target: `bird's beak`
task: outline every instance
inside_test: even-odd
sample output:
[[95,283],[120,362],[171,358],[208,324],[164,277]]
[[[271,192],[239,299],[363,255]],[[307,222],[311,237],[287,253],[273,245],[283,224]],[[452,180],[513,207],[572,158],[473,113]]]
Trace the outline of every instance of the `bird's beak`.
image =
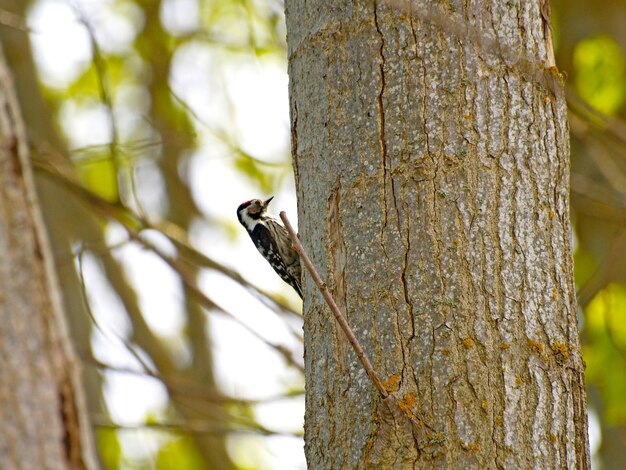
[[273,195],[272,197],[271,197],[264,201],[264,206],[267,207],[274,197]]

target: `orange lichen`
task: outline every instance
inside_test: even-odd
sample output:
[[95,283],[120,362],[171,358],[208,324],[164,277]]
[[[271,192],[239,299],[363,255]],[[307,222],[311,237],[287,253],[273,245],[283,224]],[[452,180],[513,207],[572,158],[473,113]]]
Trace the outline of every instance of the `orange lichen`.
[[510,344],[506,342],[504,342],[500,345],[500,349],[504,350],[508,350],[510,348]]
[[481,448],[477,443],[469,443],[465,441],[462,439],[460,439],[459,442],[460,445],[463,450],[470,451],[478,452],[482,449]]
[[411,413],[416,403],[416,398],[414,393],[410,392],[409,392],[399,401],[398,406],[406,413]]
[[470,348],[474,347],[474,341],[469,337],[468,337],[464,339],[462,343],[466,348]]
[[393,374],[386,380],[382,382],[383,386],[388,392],[393,393],[398,390],[400,380],[400,376],[397,374]]
[[555,211],[551,210],[548,212],[548,216],[551,220],[552,219],[555,217]]
[[557,441],[557,436],[555,434],[551,434],[550,433],[549,438],[552,443],[556,443]]
[[446,356],[450,354],[450,351],[449,350],[444,348],[444,349],[441,350],[441,354]]
[[528,343],[531,349],[532,350],[537,353],[540,354],[544,352],[544,345],[541,343],[532,339],[531,338],[528,342]]
[[444,433],[439,432],[429,436],[429,443],[434,444],[438,444],[443,443],[446,439],[446,437]]

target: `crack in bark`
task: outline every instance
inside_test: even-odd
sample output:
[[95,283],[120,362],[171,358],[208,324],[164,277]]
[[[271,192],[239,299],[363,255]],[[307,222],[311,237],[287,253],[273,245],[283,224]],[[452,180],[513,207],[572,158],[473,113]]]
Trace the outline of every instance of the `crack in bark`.
[[[383,97],[385,90],[385,73],[384,69],[385,63],[384,51],[385,43],[385,39],[378,21],[378,1],[375,0],[373,5],[374,7],[374,24],[378,35],[380,39],[379,56],[380,61],[379,64],[380,88],[377,98],[378,111],[379,117],[378,121],[379,125],[379,141],[381,153],[383,201],[387,202],[386,186],[387,166],[387,152],[385,130],[385,117]],[[387,225],[387,218],[386,207],[383,207],[383,232]]]
[[75,470],[81,470],[86,468],[81,456],[81,436],[78,412],[75,405],[76,401],[73,391],[73,385],[69,377],[65,376],[60,382],[58,391],[59,401],[59,410],[64,433],[63,440],[63,445],[66,459],[70,469]]
[[403,262],[403,267],[401,276],[405,302],[409,310],[409,319],[411,330],[411,334],[407,341],[408,345],[415,337],[415,330],[414,307],[413,302],[411,299],[408,291],[407,274],[409,262],[409,253],[411,252],[410,233],[409,227],[410,225],[410,212],[405,205],[406,222],[405,223],[404,238],[405,246]]
[[[340,209],[341,183],[338,178],[327,199],[326,242],[326,251],[329,257],[329,264],[328,268],[330,284],[329,288],[332,292],[336,302],[340,309],[348,316],[346,282],[345,278],[347,258],[345,254],[345,244],[342,236],[343,232],[339,213]],[[346,341],[337,324],[333,321],[331,325],[333,333],[333,343],[338,359],[339,369],[342,377],[350,367]],[[346,395],[349,386],[341,393]]]
[[298,114],[297,101],[292,99],[293,105],[291,129],[291,152],[293,161],[293,165],[296,188],[299,186],[299,174],[298,170],[299,166],[298,159]]

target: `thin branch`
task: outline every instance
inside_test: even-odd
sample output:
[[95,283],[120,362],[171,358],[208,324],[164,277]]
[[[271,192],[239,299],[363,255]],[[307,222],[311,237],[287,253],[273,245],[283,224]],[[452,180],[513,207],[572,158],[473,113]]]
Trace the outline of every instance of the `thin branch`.
[[211,134],[226,146],[234,154],[250,160],[259,165],[267,167],[282,168],[291,168],[291,161],[279,162],[268,162],[252,155],[244,150],[222,129],[217,128],[204,119],[180,96],[169,86],[168,87],[169,93],[176,102],[194,119],[202,126],[206,128]]
[[88,295],[87,287],[84,275],[84,264],[83,259],[85,251],[84,246],[82,246],[76,256],[77,269],[80,284],[82,300],[86,311],[95,328],[103,335],[103,337],[111,341],[112,340],[111,335],[123,345],[147,374],[153,374],[151,368],[141,356],[123,336],[117,332],[111,330],[110,334],[103,327],[92,310]]
[[179,394],[189,398],[193,398],[219,404],[227,404],[247,406],[253,406],[303,397],[304,391],[298,389],[285,392],[286,393],[257,398],[243,398],[224,395],[218,393],[202,384],[196,383],[177,376],[171,377],[160,372],[155,372],[148,370],[141,370],[133,367],[115,366],[101,362],[89,354],[88,356],[80,356],[86,366],[93,367],[101,371],[122,374],[127,374],[156,380],[162,383],[169,389],[174,389]]
[[199,304],[208,310],[213,310],[231,319],[240,326],[267,346],[275,351],[284,358],[287,363],[297,369],[303,371],[303,366],[299,363],[294,354],[287,346],[272,342],[258,333],[255,329],[250,326],[231,312],[216,304],[202,291],[195,280],[181,264],[176,259],[169,256],[145,238],[128,227],[125,227],[130,238],[137,242],[161,258],[179,277],[189,292],[196,300]]
[[605,288],[614,277],[616,269],[620,266],[620,262],[624,257],[626,250],[626,230],[620,227],[612,237],[608,250],[604,258],[592,274],[583,285],[579,288],[577,293],[578,303],[583,309],[590,303],[601,290]]
[[162,423],[147,423],[135,425],[124,425],[112,422],[106,419],[98,419],[96,416],[93,420],[96,427],[107,428],[117,430],[133,430],[137,431],[146,430],[157,430],[166,432],[177,433],[212,434],[222,435],[247,433],[248,434],[259,434],[265,436],[282,436],[302,438],[302,434],[298,432],[275,431],[259,426],[248,428],[230,428],[220,427],[205,421],[176,422]]
[[373,368],[370,361],[353,332],[345,317],[338,307],[326,285],[317,272],[315,267],[302,246],[296,233],[290,223],[284,211],[281,211],[280,217],[290,235],[295,249],[298,253],[304,265],[311,275],[314,281],[319,288],[335,318],[346,335],[356,354],[364,368],[367,374],[383,398],[387,398],[390,394],[384,387],[379,377]]
[[27,26],[27,21],[22,17],[6,9],[0,9],[0,26],[5,26],[17,30],[28,33],[35,32]]
[[[115,170],[116,178],[119,178],[119,158],[117,142],[119,133],[114,113],[114,108],[112,94],[106,64],[106,60],[100,48],[93,25],[89,21],[82,11],[78,4],[73,3],[72,6],[78,18],[79,23],[83,25],[88,35],[92,52],[92,61],[95,71],[96,79],[101,102],[105,106],[107,118],[111,129],[111,138],[108,145],[113,165]],[[118,188],[118,198],[121,199],[119,179],[116,180]]]
[[608,132],[624,146],[626,143],[626,121],[605,114],[597,110],[591,106],[584,100],[570,87],[566,87],[565,91],[569,109],[571,112],[575,113],[596,129],[602,132]]

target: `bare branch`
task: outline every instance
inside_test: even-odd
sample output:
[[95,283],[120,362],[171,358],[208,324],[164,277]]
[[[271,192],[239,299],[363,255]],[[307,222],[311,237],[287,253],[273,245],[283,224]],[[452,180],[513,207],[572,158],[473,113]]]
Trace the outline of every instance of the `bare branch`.
[[135,425],[123,425],[115,423],[105,419],[102,420],[95,418],[94,421],[95,426],[117,430],[158,430],[166,432],[175,433],[187,432],[197,434],[216,434],[220,435],[248,433],[258,434],[266,436],[284,436],[301,438],[303,434],[296,432],[276,431],[265,428],[261,426],[255,426],[248,428],[229,428],[216,426],[209,422],[197,420],[186,422],[152,423],[147,423]]
[[127,374],[156,380],[162,383],[169,389],[175,390],[178,395],[214,403],[251,406],[303,397],[304,391],[296,389],[280,394],[259,398],[243,398],[224,395],[200,383],[188,380],[177,375],[165,374],[148,370],[141,370],[133,367],[115,366],[101,362],[95,358],[90,353],[86,356],[82,356],[83,363],[101,371],[122,374]]
[[311,275],[314,281],[319,288],[335,318],[346,335],[356,354],[368,375],[383,398],[387,398],[389,394],[372,366],[370,361],[353,332],[345,317],[338,307],[326,285],[317,272],[315,267],[302,246],[296,233],[290,223],[284,211],[281,211],[280,216],[292,240],[295,249],[298,253],[304,265]]
[[5,9],[0,9],[0,25],[28,33],[33,32],[32,29],[27,26],[27,22],[24,18],[9,11]]

